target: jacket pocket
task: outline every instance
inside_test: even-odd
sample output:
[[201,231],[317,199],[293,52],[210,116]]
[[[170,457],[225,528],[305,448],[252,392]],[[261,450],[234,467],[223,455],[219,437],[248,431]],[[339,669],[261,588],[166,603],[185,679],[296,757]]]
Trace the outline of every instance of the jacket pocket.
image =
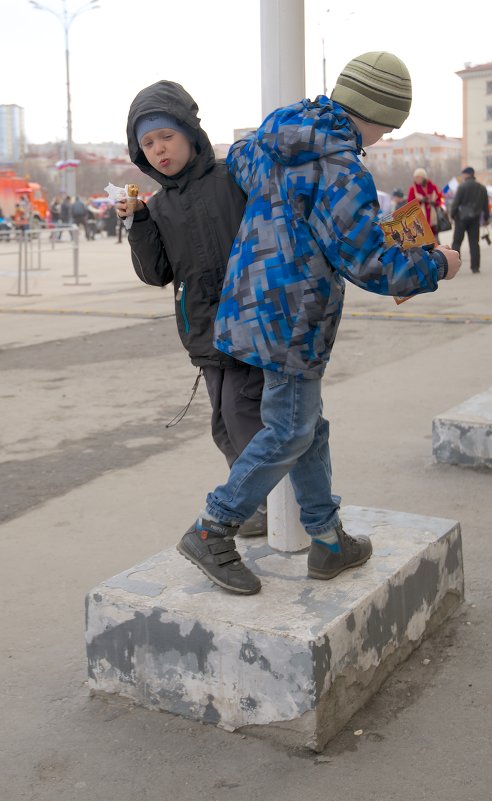
[[268,370],[264,369],[264,383],[268,389],[274,389],[275,387],[287,384],[289,380],[289,376],[283,373],[275,371]]
[[211,305],[218,302],[220,297],[224,276],[224,269],[220,266],[213,271],[211,270],[207,270],[202,273],[199,280],[203,296],[208,299]]
[[186,286],[184,282],[181,282],[178,288],[175,298],[176,302],[179,306],[181,317],[184,327],[185,333],[188,334],[190,327],[189,320],[187,315],[186,306]]

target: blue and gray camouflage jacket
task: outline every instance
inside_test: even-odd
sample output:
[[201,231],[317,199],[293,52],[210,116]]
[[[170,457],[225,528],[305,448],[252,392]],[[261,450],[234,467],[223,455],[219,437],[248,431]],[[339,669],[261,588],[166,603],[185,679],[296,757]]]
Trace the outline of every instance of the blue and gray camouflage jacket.
[[331,352],[342,313],[345,279],[369,291],[385,295],[407,296],[436,290],[438,281],[447,274],[447,262],[441,252],[429,253],[421,248],[412,248],[404,252],[396,246],[388,247],[378,221],[380,215],[376,189],[370,173],[360,160],[361,144],[360,133],[341,106],[321,95],[314,102],[306,99],[270,114],[259,129],[231,147],[227,161],[232,174],[248,198],[243,220],[231,252],[215,324],[215,347],[242,361],[265,369],[308,378],[322,376]]

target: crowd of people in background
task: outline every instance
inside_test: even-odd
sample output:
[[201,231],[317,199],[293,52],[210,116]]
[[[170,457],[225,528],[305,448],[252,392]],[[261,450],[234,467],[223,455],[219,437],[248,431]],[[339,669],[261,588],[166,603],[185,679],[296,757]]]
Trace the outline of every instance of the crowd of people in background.
[[[460,251],[465,235],[467,235],[470,252],[472,273],[478,272],[480,267],[480,226],[486,227],[489,222],[489,200],[486,187],[477,181],[473,168],[469,167],[464,168],[457,191],[453,194],[446,193],[434,183],[425,168],[419,167],[414,170],[411,183],[405,191],[401,188],[395,188],[390,198],[391,211],[395,211],[414,199],[418,201],[433,232],[436,242],[439,243],[439,234],[444,230],[453,230],[452,248]],[[63,197],[56,195],[50,206],[52,227],[60,229],[55,237],[61,238],[64,226],[76,225],[88,240],[94,240],[97,234],[115,237],[116,243],[121,243],[126,232],[122,223],[118,219],[114,206],[109,202],[102,207],[93,205],[91,197],[85,203],[78,195],[73,200],[68,195]],[[27,224],[25,206],[21,204],[14,225],[20,229]],[[488,231],[481,232],[483,240],[488,241]],[[383,209],[384,215],[388,209]],[[0,209],[0,221],[2,217]]]
[[[418,200],[438,244],[441,231],[453,229],[452,248],[460,252],[466,233],[470,254],[470,268],[473,273],[480,272],[480,237],[490,245],[490,237],[487,228],[490,217],[490,203],[486,187],[477,180],[473,167],[464,167],[456,192],[450,196],[437,186],[430,178],[427,169],[420,167],[414,170],[412,182],[406,191],[401,188],[395,188],[391,196],[391,212],[398,210],[412,200]],[[115,238],[116,243],[121,243],[126,232],[122,223],[118,218],[113,204],[109,202],[102,206],[94,204],[91,198],[84,202],[79,196],[74,197],[55,195],[50,206],[51,224],[54,239],[61,240],[65,229],[72,238],[70,226],[75,225],[88,241],[94,240],[97,234]],[[28,197],[21,196],[11,217],[5,217],[0,207],[0,239],[4,238],[1,231],[7,226],[14,232],[23,232],[29,230],[31,223],[31,211]]]
[[[477,180],[473,167],[466,167],[462,170],[461,181],[454,195],[448,201],[443,192],[429,177],[426,169],[419,167],[413,172],[413,181],[406,194],[400,187],[392,192],[392,212],[400,209],[409,202],[417,200],[434,235],[436,243],[439,243],[439,233],[453,229],[452,248],[460,253],[465,234],[467,234],[470,253],[470,268],[473,273],[478,273],[480,269],[480,226],[488,227],[490,216],[490,203],[486,187]],[[486,242],[491,243],[487,229],[481,236]]]
[[[88,241],[94,240],[97,234],[116,238],[117,243],[122,242],[122,237],[126,232],[123,225],[119,223],[113,204],[109,202],[94,204],[91,198],[84,202],[78,195],[73,199],[68,195],[57,195],[51,200],[48,226],[51,230],[51,239],[55,241],[61,240],[66,232],[69,239],[73,238],[74,225]],[[21,235],[25,232],[31,232],[40,227],[40,222],[33,219],[33,213],[28,197],[21,196],[15,206],[13,213],[6,216],[0,207],[0,240],[9,240],[17,235]]]
[[[75,226],[83,233],[88,241],[95,239],[96,235],[104,233],[109,237],[117,236],[117,243],[122,241],[122,226],[117,225],[117,216],[113,205],[109,202],[101,208],[93,204],[90,197],[85,203],[78,195],[73,201],[67,194],[62,200],[60,196],[55,196],[50,206],[51,224],[56,230],[54,236],[59,239],[63,236],[64,227]],[[68,228],[70,237],[72,232]]]

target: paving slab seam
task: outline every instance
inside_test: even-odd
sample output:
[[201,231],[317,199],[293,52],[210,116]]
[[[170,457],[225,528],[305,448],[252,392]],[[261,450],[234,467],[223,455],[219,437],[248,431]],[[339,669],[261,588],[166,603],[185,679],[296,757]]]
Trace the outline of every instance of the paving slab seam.
[[419,322],[423,321],[428,322],[453,323],[470,324],[488,324],[492,323],[492,315],[480,315],[472,314],[466,315],[434,313],[426,314],[401,314],[389,312],[374,312],[370,313],[362,312],[346,312],[344,317],[356,318],[366,320],[383,320],[411,322]]
[[164,319],[174,317],[174,313],[167,314],[149,313],[137,313],[109,311],[80,310],[64,309],[45,309],[31,308],[27,309],[5,308],[0,308],[0,314],[17,314],[62,315],[84,316],[105,317],[144,319]]

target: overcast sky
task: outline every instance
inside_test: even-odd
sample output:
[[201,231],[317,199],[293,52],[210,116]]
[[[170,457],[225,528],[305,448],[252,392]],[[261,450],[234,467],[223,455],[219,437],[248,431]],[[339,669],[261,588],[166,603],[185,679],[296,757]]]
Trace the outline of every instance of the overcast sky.
[[[234,128],[255,126],[261,121],[259,0],[142,0],[99,0],[100,8],[77,16],[69,31],[73,136],[75,142],[126,141],[126,121],[129,106],[137,91],[159,79],[169,79],[181,83],[199,103],[202,125],[214,143],[231,143]],[[455,74],[467,61],[474,64],[492,62],[492,43],[487,5],[483,0],[468,0],[456,10],[454,5],[426,1],[370,3],[364,0],[305,0],[306,20],[306,96],[313,98],[322,91],[322,41],[324,37],[328,94],[346,62],[362,52],[385,49],[398,54],[408,66],[413,80],[413,105],[409,120],[395,135],[399,138],[415,131],[462,136],[462,81]],[[63,25],[50,12],[34,10],[27,0],[2,0],[0,64],[0,104],[16,104],[24,107],[27,139],[35,143],[63,140],[66,136],[66,99]],[[42,4],[60,13],[62,0],[46,0]],[[67,0],[68,7],[74,11],[84,5],[83,0]]]

